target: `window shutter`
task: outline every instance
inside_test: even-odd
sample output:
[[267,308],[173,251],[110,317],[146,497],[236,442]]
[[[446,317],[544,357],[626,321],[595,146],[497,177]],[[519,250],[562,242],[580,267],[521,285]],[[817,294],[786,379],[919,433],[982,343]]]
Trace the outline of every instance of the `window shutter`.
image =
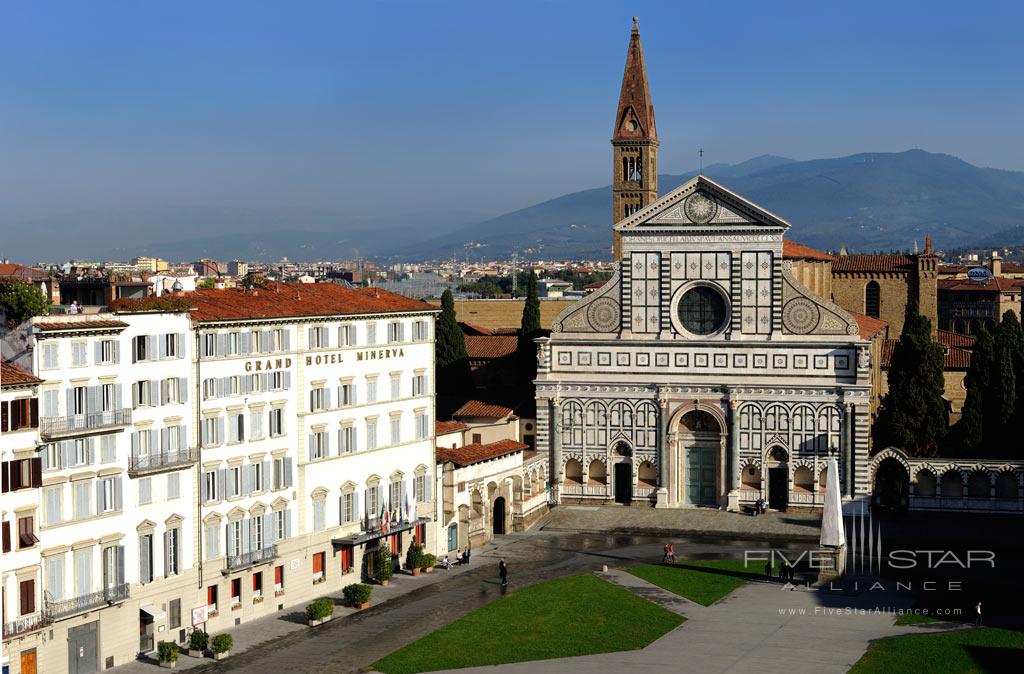
[[242,331],[240,334],[240,351],[242,355],[249,355],[251,348],[250,337],[250,333],[247,331]]
[[[324,387],[324,403],[325,409],[332,409],[331,393],[331,389],[327,387]],[[339,395],[339,401],[342,399]]]
[[293,459],[290,457],[286,458],[284,463],[285,467],[285,486],[289,488],[293,486]]
[[188,402],[188,391],[187,378],[181,376],[178,380],[178,392],[179,402],[184,403]]
[[120,477],[115,477],[113,480],[114,509],[119,511],[123,509],[122,492],[122,482]]
[[115,385],[115,409],[119,411],[122,407],[122,384],[119,383]]
[[271,461],[263,461],[262,479],[263,483],[262,486],[264,491],[269,491],[269,485],[272,485],[272,465]]
[[231,532],[231,523],[225,525],[225,531],[227,554],[230,557],[235,556],[238,554],[236,549],[235,540]]
[[156,335],[155,338],[158,344],[158,357],[161,359],[165,359],[167,356],[166,339],[166,335]]
[[285,538],[291,538],[291,518],[289,509],[285,509]]
[[202,502],[207,502],[211,500],[210,498],[209,487],[207,479],[207,474],[203,472],[201,482],[201,488]]
[[313,460],[315,457],[315,434],[309,434],[308,439],[308,454],[309,460]]
[[177,352],[176,354],[177,358],[185,358],[185,345],[186,333],[177,333],[177,345],[176,343]]
[[224,417],[217,417],[217,444],[223,443],[225,426],[225,421]]
[[97,340],[94,344],[94,363],[98,365],[103,362],[102,359],[102,348],[103,340]]
[[283,389],[291,389],[291,371],[287,371],[283,373]]
[[138,434],[140,432],[133,432],[131,436],[131,452],[133,457],[137,457],[139,454],[139,438]]
[[70,416],[75,414],[74,389],[68,389],[66,392],[66,400],[67,404],[66,409],[66,414]]
[[10,479],[11,462],[2,462],[0,465],[0,482],[2,482],[2,488],[0,488],[0,492],[6,493],[12,490]]
[[150,388],[150,405],[155,406],[160,404],[160,382],[157,380],[153,380],[149,382]]
[[287,351],[290,350],[290,330],[284,328],[282,340],[283,344],[283,350]]
[[263,514],[263,527],[265,546],[268,547],[276,541],[276,533],[273,526],[273,513]]
[[152,561],[151,557],[152,551],[152,539],[151,535],[142,535],[139,543],[140,551],[140,583],[147,583],[152,581]]
[[308,339],[307,346],[312,347],[314,340],[315,328],[312,327],[308,328]]
[[247,496],[253,492],[253,465],[246,465],[242,467],[241,473],[242,485],[242,494]]
[[95,493],[96,507],[95,514],[100,514],[103,509],[103,480],[97,480],[95,483]]
[[432,500],[431,494],[432,480],[429,471],[424,477],[424,486],[423,491],[424,501],[428,502]]
[[224,499],[226,494],[227,470],[222,468],[217,471],[218,482],[217,489],[218,496],[220,500]]
[[170,533],[169,531],[163,534],[164,564],[164,575],[167,576],[171,575],[171,556]]
[[58,415],[58,392],[54,390],[50,390],[43,393],[43,417],[54,417]]
[[251,518],[246,518],[241,521],[241,536],[242,548],[241,553],[251,552],[252,548],[252,535]]
[[166,427],[160,430],[160,452],[165,453],[169,451],[170,445],[170,436],[172,429]]
[[11,535],[10,522],[6,521],[2,521],[2,552],[7,553],[11,551]]
[[85,442],[86,465],[92,465],[95,461],[95,437],[88,437]]
[[186,432],[186,425],[179,425],[177,428],[178,438],[178,442],[179,452],[183,452],[187,453],[189,449],[188,444],[188,440]]

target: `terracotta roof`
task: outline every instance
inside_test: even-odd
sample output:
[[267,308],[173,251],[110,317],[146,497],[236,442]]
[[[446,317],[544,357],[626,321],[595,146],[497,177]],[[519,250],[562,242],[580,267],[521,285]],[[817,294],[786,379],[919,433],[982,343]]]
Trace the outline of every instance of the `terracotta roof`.
[[390,292],[374,288],[348,288],[334,283],[300,284],[272,283],[253,292],[238,288],[224,289],[201,289],[186,295],[193,306],[190,313],[195,321],[212,321],[383,313],[398,312],[433,312],[439,309],[420,300],[415,300]]
[[518,336],[510,335],[465,335],[465,341],[468,355],[471,360],[494,359],[505,357],[516,352],[518,343]]
[[943,346],[965,348],[969,349],[973,347],[975,340],[974,336],[965,335],[947,330],[939,329],[937,332],[937,342]]
[[791,240],[783,239],[783,259],[809,259],[823,261],[830,261],[835,260],[835,256],[829,254],[803,245]]
[[435,421],[435,435],[443,435],[463,430],[469,427],[465,423],[453,420],[447,421],[439,421]]
[[889,326],[886,321],[854,312],[848,312],[857,321],[860,336],[864,339],[869,340],[876,336],[880,332]]
[[36,377],[31,373],[12,362],[5,359],[0,359],[0,385],[6,386],[11,385],[32,384],[44,381]]
[[[944,347],[944,369],[949,370],[965,370],[970,367],[971,351],[967,349],[952,347]],[[881,354],[881,366],[884,370],[890,367],[892,357],[897,344],[899,340],[893,339],[887,339],[882,343]]]
[[465,335],[473,335],[477,336],[493,334],[493,330],[483,326],[465,322],[459,322],[458,325]]
[[1020,291],[1024,281],[1000,276],[991,278],[984,283],[967,279],[952,278],[938,280],[938,286],[939,290],[958,292],[983,291],[997,292]]
[[461,406],[452,416],[456,418],[461,417],[503,418],[514,413],[512,408],[499,405],[485,403],[477,400],[470,400]]
[[451,462],[459,466],[469,465],[483,461],[498,458],[510,454],[528,449],[529,445],[510,439],[505,439],[485,444],[472,444],[456,448],[436,448],[436,459],[440,462]]
[[609,281],[605,280],[600,280],[587,284],[582,287],[585,289],[600,289]]
[[0,278],[12,278],[20,280],[44,279],[49,275],[41,270],[14,263],[2,263],[0,266]]
[[33,327],[43,331],[59,331],[82,330],[111,329],[117,329],[129,327],[127,323],[118,320],[104,319],[97,319],[95,320],[85,319],[79,320],[57,321],[50,322],[46,321],[33,323]]
[[854,255],[841,255],[835,258],[833,265],[833,272],[884,272],[907,271],[914,269],[915,265],[914,257],[906,254],[884,254],[880,255],[866,254],[858,254]]

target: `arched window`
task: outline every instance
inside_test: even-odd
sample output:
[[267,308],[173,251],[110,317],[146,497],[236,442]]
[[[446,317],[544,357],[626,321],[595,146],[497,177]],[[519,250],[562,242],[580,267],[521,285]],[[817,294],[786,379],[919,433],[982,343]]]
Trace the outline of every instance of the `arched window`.
[[1003,471],[998,476],[996,482],[996,498],[1016,499],[1018,496],[1018,485],[1016,476],[1011,471]]
[[607,474],[605,464],[599,460],[594,459],[589,465],[588,474],[589,485],[607,485]]
[[871,317],[880,318],[880,289],[877,281],[870,281],[867,285],[865,291],[865,314]]
[[741,484],[741,488],[756,491],[760,490],[761,486],[761,476],[759,468],[757,466],[750,464],[745,467],[742,471]]
[[955,470],[949,470],[942,476],[941,487],[943,497],[963,497],[963,481],[960,473]]
[[930,471],[926,470],[922,470],[917,473],[916,482],[916,491],[918,496],[927,497],[934,497],[936,492],[936,480],[935,475]]
[[973,471],[968,478],[968,496],[974,498],[986,498],[990,496],[990,480],[988,474],[982,471]]
[[579,461],[575,459],[569,459],[565,465],[564,480],[566,484],[574,485],[578,485],[582,484],[582,467]]
[[644,487],[653,488],[657,486],[657,475],[656,470],[653,464],[647,461],[645,461],[639,464],[637,478],[639,487]]
[[814,477],[811,469],[805,466],[799,466],[794,472],[793,478],[795,491],[809,492],[813,491]]

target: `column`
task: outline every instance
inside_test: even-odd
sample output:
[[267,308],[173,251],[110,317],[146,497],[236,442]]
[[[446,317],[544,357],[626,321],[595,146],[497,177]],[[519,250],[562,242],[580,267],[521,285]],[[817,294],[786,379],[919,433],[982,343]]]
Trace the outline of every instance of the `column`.
[[551,501],[555,503],[560,502],[560,489],[563,479],[562,450],[561,423],[560,398],[556,396],[551,401],[551,406],[550,410],[552,434],[551,447],[551,463],[549,471],[549,478],[551,485]]
[[730,394],[728,399],[729,423],[729,470],[728,481],[726,485],[728,496],[728,509],[732,511],[739,511],[740,461],[740,449],[739,408],[738,401]]
[[668,507],[673,501],[672,496],[675,479],[673,469],[676,440],[676,433],[668,431],[668,411],[669,401],[663,392],[659,391],[658,401],[660,414],[659,425],[661,430],[659,444],[659,476],[655,507],[662,508]]
[[854,439],[853,412],[854,408],[852,404],[846,403],[844,406],[843,429],[843,456],[844,476],[842,492],[844,496],[852,498],[853,492]]

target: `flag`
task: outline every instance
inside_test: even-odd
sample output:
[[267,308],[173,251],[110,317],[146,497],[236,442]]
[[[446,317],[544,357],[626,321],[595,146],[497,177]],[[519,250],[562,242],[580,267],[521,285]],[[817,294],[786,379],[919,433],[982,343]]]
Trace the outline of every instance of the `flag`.
[[408,493],[407,491],[405,494],[405,505],[404,509],[405,511],[403,514],[406,521],[412,521],[412,513],[410,509],[410,505]]
[[382,530],[386,527],[385,518],[385,506],[382,500],[380,508],[380,512],[378,520],[378,525]]

